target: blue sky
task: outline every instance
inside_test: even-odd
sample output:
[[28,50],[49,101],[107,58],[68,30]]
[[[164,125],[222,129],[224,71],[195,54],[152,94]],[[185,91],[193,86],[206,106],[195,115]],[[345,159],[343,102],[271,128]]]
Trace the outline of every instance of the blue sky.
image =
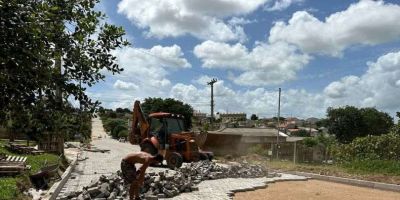
[[282,87],[282,112],[284,116],[309,117],[324,117],[327,108],[348,105],[361,107],[372,106],[394,115],[400,108],[397,100],[400,96],[400,8],[398,1],[378,1],[262,0],[247,1],[243,0],[175,0],[165,1],[153,0],[141,1],[135,0],[103,1],[96,7],[107,15],[107,22],[124,27],[132,46],[115,51],[119,64],[126,70],[119,75],[115,76],[108,75],[105,81],[89,89],[91,96],[103,102],[103,106],[112,108],[121,107],[131,107],[134,100],[149,97],[172,97],[191,104],[195,109],[209,113],[210,89],[205,83],[212,78],[219,78],[215,87],[216,97],[216,112],[245,112],[249,115],[254,113],[264,117],[276,116],[277,109],[277,89]]

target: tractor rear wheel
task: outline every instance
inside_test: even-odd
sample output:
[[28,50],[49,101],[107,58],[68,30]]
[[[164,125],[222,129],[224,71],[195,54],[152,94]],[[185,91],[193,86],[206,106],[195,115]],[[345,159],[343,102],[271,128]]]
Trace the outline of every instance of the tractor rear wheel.
[[167,166],[171,169],[180,168],[182,166],[183,160],[182,156],[179,153],[173,152],[167,157]]
[[155,149],[154,145],[149,142],[146,142],[141,145],[141,150],[142,152],[146,152],[152,155],[156,155],[158,153],[156,147]]

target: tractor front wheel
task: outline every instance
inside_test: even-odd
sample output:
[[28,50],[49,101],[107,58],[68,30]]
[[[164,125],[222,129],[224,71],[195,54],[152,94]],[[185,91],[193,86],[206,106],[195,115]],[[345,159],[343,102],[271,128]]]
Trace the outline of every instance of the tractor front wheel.
[[182,156],[179,153],[173,152],[167,157],[167,165],[170,169],[174,169],[179,168],[182,166],[183,160]]

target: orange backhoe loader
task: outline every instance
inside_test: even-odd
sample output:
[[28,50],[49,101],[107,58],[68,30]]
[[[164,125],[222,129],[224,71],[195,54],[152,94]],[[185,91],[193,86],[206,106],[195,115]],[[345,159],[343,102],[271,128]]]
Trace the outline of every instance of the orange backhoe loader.
[[171,169],[178,168],[182,165],[183,162],[195,162],[201,160],[212,160],[214,153],[201,150],[202,146],[206,140],[207,134],[206,132],[197,133],[185,131],[185,129],[182,115],[162,112],[151,113],[147,121],[141,109],[139,100],[134,102],[133,115],[129,139],[130,143],[140,145],[142,151],[147,152],[154,155],[159,154],[163,155],[168,165]]

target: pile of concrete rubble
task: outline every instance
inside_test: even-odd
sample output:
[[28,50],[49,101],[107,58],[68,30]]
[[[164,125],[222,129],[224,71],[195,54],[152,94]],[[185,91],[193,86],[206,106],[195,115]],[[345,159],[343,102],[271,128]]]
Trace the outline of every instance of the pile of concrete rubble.
[[[247,164],[232,163],[225,165],[219,165],[213,162],[207,161],[199,161],[201,162],[189,163],[176,170],[166,170],[158,173],[152,172],[146,174],[141,193],[144,198],[147,199],[170,198],[184,192],[189,192],[198,190],[197,184],[204,180],[227,178],[250,178],[270,176],[264,168],[259,166]],[[85,187],[83,191],[70,193],[65,195],[66,199],[76,199],[80,200],[97,199],[124,199],[128,194],[128,185],[124,184],[119,171],[117,173],[110,176],[101,176],[99,180],[90,184],[89,186]]]

